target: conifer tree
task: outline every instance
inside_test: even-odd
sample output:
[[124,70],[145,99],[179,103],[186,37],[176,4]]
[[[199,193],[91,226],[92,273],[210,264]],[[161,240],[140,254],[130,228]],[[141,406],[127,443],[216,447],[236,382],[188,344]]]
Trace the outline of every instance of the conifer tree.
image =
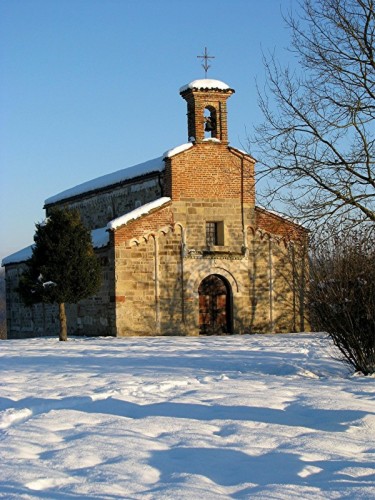
[[67,341],[67,325],[65,303],[75,303],[91,296],[99,289],[101,280],[100,265],[94,253],[90,232],[83,226],[78,211],[59,210],[55,209],[51,213],[46,222],[41,224],[36,224],[35,243],[32,256],[27,263],[27,268],[20,280],[19,292],[26,305],[30,305],[41,302],[48,303],[57,303],[59,307],[59,314],[60,326],[59,341]]

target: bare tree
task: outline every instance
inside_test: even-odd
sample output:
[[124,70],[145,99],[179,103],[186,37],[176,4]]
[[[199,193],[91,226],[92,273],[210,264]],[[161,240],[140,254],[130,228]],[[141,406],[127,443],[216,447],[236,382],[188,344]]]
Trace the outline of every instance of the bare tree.
[[314,328],[328,332],[333,342],[340,351],[342,359],[357,370],[367,375],[375,372],[375,235],[361,230],[327,239],[316,246],[312,245],[310,296],[311,322]]
[[375,170],[374,166],[375,108],[375,23],[374,0],[301,0],[301,13],[297,15],[291,13],[285,18],[292,35],[292,51],[298,59],[297,70],[281,67],[274,55],[264,58],[267,80],[265,88],[258,91],[260,104],[265,119],[263,124],[257,128],[254,139],[249,144],[252,154],[259,159],[258,178],[271,175],[272,181],[266,194],[268,200],[280,201],[287,204],[292,215],[306,222],[320,222],[337,218],[350,224],[375,221]]

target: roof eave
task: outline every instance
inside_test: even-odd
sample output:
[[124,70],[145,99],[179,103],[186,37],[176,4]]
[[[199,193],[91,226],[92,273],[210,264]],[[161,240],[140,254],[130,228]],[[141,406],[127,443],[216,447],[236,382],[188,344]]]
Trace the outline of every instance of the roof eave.
[[109,185],[87,191],[71,196],[57,200],[54,202],[44,204],[43,209],[51,208],[62,203],[72,202],[87,196],[91,196],[129,184],[139,180],[143,180],[154,177],[159,176],[164,170],[157,170],[143,174],[132,177],[119,182],[114,183]]

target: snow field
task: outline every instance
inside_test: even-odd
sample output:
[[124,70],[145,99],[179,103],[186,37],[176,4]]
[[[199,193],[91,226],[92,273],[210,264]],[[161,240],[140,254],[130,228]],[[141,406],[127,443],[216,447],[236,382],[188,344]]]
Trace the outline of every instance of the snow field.
[[352,376],[344,365],[332,358],[334,352],[323,334],[289,334],[190,338],[182,337],[117,339],[112,338],[86,339],[74,338],[65,343],[52,339],[11,340],[0,342],[0,498],[9,499],[224,499],[228,498],[289,499],[371,499],[375,497],[375,397],[374,377]]

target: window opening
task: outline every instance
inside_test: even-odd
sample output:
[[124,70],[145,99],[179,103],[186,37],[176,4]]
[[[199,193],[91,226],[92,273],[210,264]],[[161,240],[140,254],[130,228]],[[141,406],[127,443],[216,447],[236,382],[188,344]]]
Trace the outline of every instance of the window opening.
[[223,222],[217,222],[208,221],[206,224],[206,242],[207,246],[220,246],[224,245],[224,226]]
[[217,245],[217,226],[215,222],[207,222],[206,225],[206,242],[208,246],[213,246]]
[[205,108],[204,113],[204,124],[205,138],[214,138],[217,136],[216,127],[217,129],[216,112],[215,108],[209,106]]

